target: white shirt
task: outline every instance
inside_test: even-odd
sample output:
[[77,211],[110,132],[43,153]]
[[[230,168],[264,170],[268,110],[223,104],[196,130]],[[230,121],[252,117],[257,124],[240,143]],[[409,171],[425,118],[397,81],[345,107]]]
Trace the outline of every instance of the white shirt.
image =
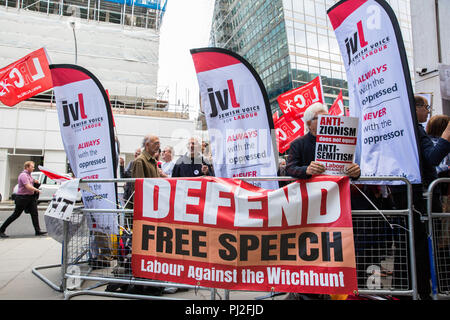
[[168,176],[171,177],[172,173],[175,163],[174,161],[169,161],[171,162],[162,162],[161,167],[162,171]]

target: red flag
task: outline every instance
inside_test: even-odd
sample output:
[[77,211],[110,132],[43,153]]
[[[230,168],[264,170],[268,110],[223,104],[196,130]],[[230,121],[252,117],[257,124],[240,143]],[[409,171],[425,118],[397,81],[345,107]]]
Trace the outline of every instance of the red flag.
[[344,116],[344,115],[348,116],[348,114],[345,114],[345,111],[343,99],[342,90],[341,90],[338,96],[333,104],[329,110],[329,115]]
[[46,175],[49,178],[57,182],[59,182],[61,183],[68,180],[72,180],[73,179],[64,174],[57,173],[51,170],[39,165],[38,167],[40,171]]
[[280,95],[277,99],[280,108],[284,114],[294,111],[300,112],[304,112],[310,105],[317,102],[324,103],[323,94],[320,75],[313,80],[305,85],[295,89],[291,90]]
[[50,89],[53,87],[52,80],[49,68],[49,64],[45,49],[41,48],[31,53],[17,61],[0,70],[0,101],[7,106],[12,106],[37,94]]
[[304,121],[300,118],[293,118],[291,113],[287,114],[289,115],[284,115],[277,120],[274,124],[275,129],[276,133],[276,137],[278,146],[278,152],[283,153],[289,149],[291,142],[297,138],[304,135]]

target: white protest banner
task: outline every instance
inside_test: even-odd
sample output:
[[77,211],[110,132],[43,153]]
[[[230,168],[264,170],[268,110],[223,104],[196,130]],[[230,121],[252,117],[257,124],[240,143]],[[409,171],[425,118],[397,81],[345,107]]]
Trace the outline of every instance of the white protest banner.
[[[328,15],[335,32],[346,70],[350,102],[350,116],[360,118],[358,144],[354,161],[360,164],[361,176],[401,176],[406,178],[412,183],[421,183],[421,178],[417,140],[416,118],[413,93],[407,59],[400,28],[394,13],[385,0],[350,0],[339,2],[328,10]],[[384,182],[396,184],[400,182]]]
[[[65,150],[72,170],[76,177],[82,179],[111,179],[116,178],[116,166],[117,162],[115,148],[112,113],[106,93],[98,79],[84,68],[73,65],[50,65],[51,70],[61,134]],[[95,194],[82,190],[83,203],[86,208],[116,209],[117,190],[114,183],[89,183],[89,187]],[[93,230],[111,234],[118,234],[118,221],[115,213],[97,213],[88,215],[89,227]]]
[[357,140],[358,118],[342,116],[319,115],[317,129],[316,142],[315,161],[321,162],[325,166],[326,170],[323,174],[330,175],[344,175],[348,166],[354,162],[354,156]]
[[76,201],[78,191],[79,179],[71,179],[63,182],[56,192],[45,213],[45,215],[59,219],[69,221]]
[[[198,78],[202,105],[206,120],[210,137],[215,177],[244,177],[277,176],[276,158],[277,154],[275,137],[270,134],[273,129],[273,117],[264,85],[256,72],[248,62],[238,55],[230,51],[219,48],[205,48],[201,49],[192,49],[191,52]],[[278,189],[278,181],[256,181],[254,185],[268,189]]]

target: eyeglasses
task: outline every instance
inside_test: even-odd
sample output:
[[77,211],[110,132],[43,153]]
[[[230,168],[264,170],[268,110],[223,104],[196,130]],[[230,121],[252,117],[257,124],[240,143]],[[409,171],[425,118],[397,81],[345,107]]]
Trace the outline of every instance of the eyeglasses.
[[426,105],[420,104],[422,105],[416,105],[416,107],[423,107],[427,109],[429,111],[432,109],[430,105]]

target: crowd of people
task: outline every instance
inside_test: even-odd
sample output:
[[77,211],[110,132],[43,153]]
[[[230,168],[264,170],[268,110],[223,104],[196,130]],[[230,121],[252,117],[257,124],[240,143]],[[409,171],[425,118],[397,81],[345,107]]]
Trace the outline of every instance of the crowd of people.
[[[430,283],[430,272],[427,233],[427,228],[421,216],[426,214],[426,201],[423,196],[424,192],[428,189],[429,184],[439,176],[448,176],[448,157],[450,150],[450,125],[448,116],[438,115],[431,117],[427,124],[427,132],[421,124],[427,121],[431,108],[427,100],[418,94],[415,98],[415,108],[416,112],[419,154],[422,177],[422,184],[413,184],[413,211],[414,241],[416,260],[417,288],[420,299],[430,299],[431,288]],[[291,143],[286,168],[286,174],[301,179],[307,179],[316,174],[320,174],[326,170],[321,163],[314,161],[317,121],[319,115],[328,113],[327,108],[318,102],[310,107],[305,111],[303,121],[309,129],[308,133]],[[351,200],[352,210],[374,210],[373,204],[382,210],[407,208],[407,191],[405,185],[352,185]],[[377,230],[363,229],[359,235],[357,229],[355,233],[355,251],[371,251],[374,247],[381,246],[380,236]],[[434,188],[432,212],[442,212],[442,200],[447,198],[448,191],[446,189],[443,198],[442,189]],[[360,255],[368,261],[357,261],[358,275],[366,273],[366,267],[371,264],[381,262],[372,254]],[[347,174],[353,179],[358,179],[361,173],[360,168],[356,163],[347,169]],[[394,278],[404,280],[409,277],[397,274]],[[365,197],[355,188],[360,188],[364,191]],[[365,279],[362,275],[358,280]],[[449,251],[450,247],[443,249]]]
[[[449,177],[450,154],[450,117],[445,115],[435,115],[429,118],[431,107],[423,96],[415,96],[415,105],[417,124],[418,145],[422,183],[412,185],[414,239],[418,293],[422,299],[430,299],[430,272],[427,233],[427,229],[422,216],[426,214],[426,200],[423,195],[432,181],[440,177]],[[211,153],[207,142],[191,137],[188,141],[185,154],[174,160],[174,147],[168,145],[161,149],[159,137],[150,134],[144,137],[142,145],[135,150],[134,159],[126,165],[123,158],[119,158],[120,178],[194,177],[214,175]],[[303,120],[309,132],[291,143],[287,158],[280,157],[278,176],[289,176],[299,179],[308,179],[325,171],[325,167],[315,159],[317,121],[319,115],[328,114],[328,108],[320,103],[315,103],[305,111]],[[352,210],[373,210],[374,205],[379,210],[396,209],[407,209],[406,185],[360,185],[357,181],[361,174],[361,170],[358,164],[354,163],[347,168],[346,173],[352,180],[351,200]],[[24,169],[18,178],[19,188],[15,202],[16,207],[13,213],[0,227],[0,237],[6,238],[5,229],[25,211],[30,213],[36,235],[44,235],[39,226],[37,204],[38,188],[30,173],[34,171],[34,163],[28,160],[24,165]],[[355,250],[359,252],[379,247],[377,229],[372,233],[366,229],[361,233],[355,232]],[[447,212],[450,208],[448,204],[450,190],[447,183],[442,187],[433,189],[432,212]],[[133,209],[134,184],[128,181],[124,187],[123,200],[127,209]],[[365,273],[368,265],[381,262],[371,255],[357,262],[358,276]],[[440,253],[449,259],[445,265],[450,266],[450,243],[439,244]],[[132,214],[126,216],[126,227],[132,229]],[[443,229],[450,226],[448,222],[443,220],[440,227]],[[282,181],[280,187],[290,182]],[[425,129],[421,123],[427,123]],[[398,279],[404,278],[398,274]]]
[[[160,177],[164,178],[177,177],[195,177],[209,175],[214,175],[208,143],[204,140],[201,144],[198,138],[192,137],[189,139],[186,147],[186,153],[175,160],[174,157],[174,148],[169,145],[161,149],[159,137],[153,135],[148,135],[143,138],[142,146],[135,151],[134,160],[130,161],[125,169],[125,163],[122,157],[119,161],[121,178],[156,178]],[[123,198],[127,209],[133,209],[133,183],[127,182],[124,188],[124,194]],[[127,216],[128,225],[131,225],[132,216]]]

